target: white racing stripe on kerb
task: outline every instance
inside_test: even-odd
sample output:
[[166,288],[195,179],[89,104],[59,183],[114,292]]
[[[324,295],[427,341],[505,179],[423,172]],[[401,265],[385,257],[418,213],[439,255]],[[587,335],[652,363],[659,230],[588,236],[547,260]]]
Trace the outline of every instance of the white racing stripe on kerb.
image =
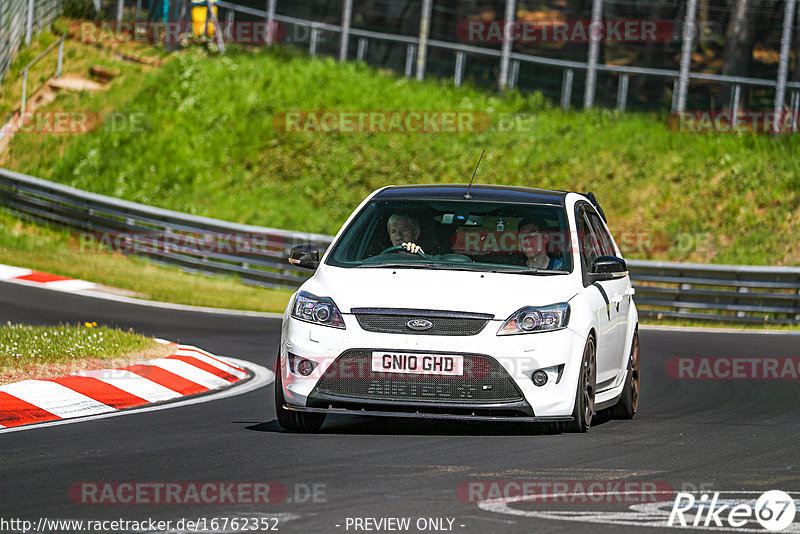
[[48,282],[45,283],[48,288],[64,291],[77,291],[93,289],[97,286],[93,283],[82,280],[70,279],[72,280],[63,280]]
[[0,391],[3,391],[24,401],[63,418],[86,415],[92,415],[115,411],[113,407],[106,405],[55,382],[35,380],[27,380],[20,382],[0,387]]
[[148,363],[176,374],[187,380],[201,385],[209,389],[214,389],[231,384],[226,380],[189,364],[180,360],[168,359],[161,359],[159,360],[154,360]]
[[231,366],[241,371],[245,371],[237,366],[231,364],[220,358],[208,352],[193,346],[187,345],[178,345],[178,349],[193,352],[191,351],[196,351],[220,363]]
[[0,280],[6,280],[13,279],[18,277],[25,276],[32,274],[32,270],[28,269],[20,268],[7,265],[0,264]]
[[206,363],[239,378],[245,378],[248,374],[222,361],[197,352],[179,349],[175,355],[191,357]]
[[183,395],[177,392],[129,371],[120,369],[114,369],[108,370],[86,371],[78,374],[82,376],[87,376],[95,378],[101,381],[118,388],[130,394],[138,397],[150,402],[157,402],[176,398]]

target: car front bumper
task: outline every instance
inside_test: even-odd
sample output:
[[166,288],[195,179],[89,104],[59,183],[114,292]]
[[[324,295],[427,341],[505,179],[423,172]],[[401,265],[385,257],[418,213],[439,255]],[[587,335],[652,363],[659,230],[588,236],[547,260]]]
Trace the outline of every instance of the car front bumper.
[[[287,409],[300,411],[387,416],[499,421],[506,420],[539,422],[571,420],[585,339],[568,328],[552,332],[499,336],[495,335],[503,321],[490,321],[478,335],[460,336],[381,333],[364,331],[353,315],[344,314],[346,330],[312,324],[291,318],[284,319],[279,366]],[[367,354],[371,351],[424,352],[447,354],[470,354],[489,358],[500,364],[521,395],[516,399],[506,402],[435,399],[376,398],[369,395],[349,396],[322,393],[316,389],[320,380],[342,354],[358,349]],[[290,354],[317,363],[313,373],[305,377],[289,369],[288,358]],[[535,386],[530,376],[538,369],[557,369],[563,366],[560,376],[550,373],[547,383],[542,386]]]

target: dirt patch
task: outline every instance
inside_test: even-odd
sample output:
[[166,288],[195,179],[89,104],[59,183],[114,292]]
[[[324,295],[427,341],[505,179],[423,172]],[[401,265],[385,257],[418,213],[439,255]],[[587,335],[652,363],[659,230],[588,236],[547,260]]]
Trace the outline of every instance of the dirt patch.
[[105,87],[101,84],[76,74],[65,74],[62,77],[50,80],[47,85],[53,88],[57,89],[79,91],[96,91],[104,88]]

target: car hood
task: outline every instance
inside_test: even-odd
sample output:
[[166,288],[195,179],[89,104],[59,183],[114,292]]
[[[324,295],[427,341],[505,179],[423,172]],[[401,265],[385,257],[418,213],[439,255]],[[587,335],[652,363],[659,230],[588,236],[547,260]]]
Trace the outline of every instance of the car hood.
[[349,314],[353,308],[401,308],[456,311],[493,314],[497,320],[504,320],[515,311],[524,306],[542,306],[570,300],[577,292],[575,278],[570,275],[535,275],[445,270],[397,268],[341,268],[324,266],[309,280],[304,284],[303,289],[318,296],[331,297],[342,313]]

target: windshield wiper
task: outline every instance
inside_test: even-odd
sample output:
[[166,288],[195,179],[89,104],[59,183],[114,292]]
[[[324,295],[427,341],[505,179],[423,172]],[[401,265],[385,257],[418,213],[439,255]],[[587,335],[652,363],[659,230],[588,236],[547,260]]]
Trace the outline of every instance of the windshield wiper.
[[488,266],[484,267],[453,263],[441,262],[435,263],[387,263],[361,264],[357,267],[374,268],[410,268],[440,270],[448,270],[478,272],[501,273],[535,275],[552,275],[569,274],[565,271],[530,268],[520,268],[500,269]]
[[365,263],[358,265],[358,267],[371,268],[425,268],[435,264],[419,263]]
[[494,269],[490,272],[500,273],[523,274],[533,275],[537,275],[541,274],[543,275],[558,274],[569,274],[565,271],[555,270],[540,269],[536,268],[524,268],[522,269]]

